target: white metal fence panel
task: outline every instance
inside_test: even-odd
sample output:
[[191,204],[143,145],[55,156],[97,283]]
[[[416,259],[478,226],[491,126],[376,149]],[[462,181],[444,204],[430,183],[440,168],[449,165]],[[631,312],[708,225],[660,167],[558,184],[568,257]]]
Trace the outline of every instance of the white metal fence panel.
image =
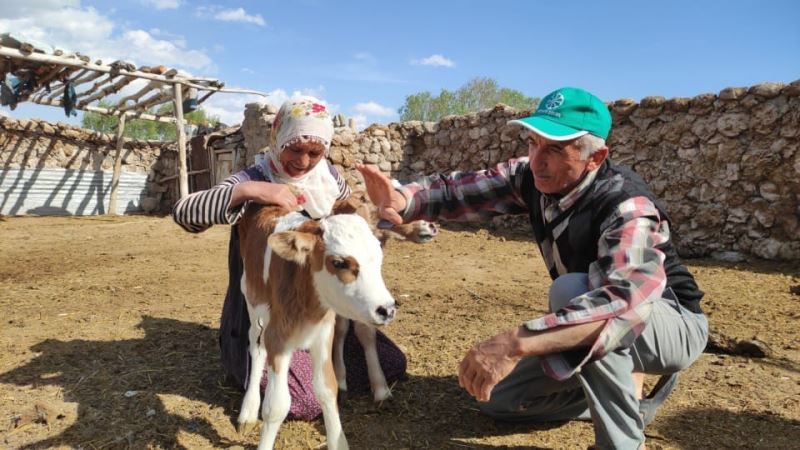
[[[112,172],[63,169],[0,169],[0,214],[7,215],[87,215],[106,214],[109,202]],[[140,202],[145,193],[147,178],[146,174],[121,172],[117,196],[117,214],[141,212]]]

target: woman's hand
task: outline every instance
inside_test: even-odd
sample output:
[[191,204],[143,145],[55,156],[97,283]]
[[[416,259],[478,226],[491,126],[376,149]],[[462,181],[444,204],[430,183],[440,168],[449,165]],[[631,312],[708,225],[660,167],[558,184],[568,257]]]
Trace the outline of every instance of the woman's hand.
[[403,220],[399,213],[406,208],[407,203],[403,195],[396,191],[392,185],[391,180],[380,171],[377,166],[360,164],[355,167],[363,176],[369,198],[378,209],[380,217],[389,221],[397,225],[402,224]]
[[252,201],[259,204],[280,206],[291,211],[297,210],[299,205],[298,198],[299,194],[295,189],[288,185],[258,181],[249,181],[236,184],[234,187],[231,198],[230,206],[234,207],[242,204],[246,201]]

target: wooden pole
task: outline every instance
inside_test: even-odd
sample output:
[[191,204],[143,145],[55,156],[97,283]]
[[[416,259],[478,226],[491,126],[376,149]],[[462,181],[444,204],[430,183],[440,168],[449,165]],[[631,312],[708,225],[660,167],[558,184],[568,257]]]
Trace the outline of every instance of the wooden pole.
[[123,137],[126,121],[126,116],[122,115],[119,119],[117,134],[116,150],[113,174],[111,184],[111,190],[109,204],[109,208],[106,214],[109,215],[117,215],[117,194],[121,170],[122,155],[124,143],[124,137]]
[[182,102],[182,86],[178,83],[173,84],[175,103],[175,114],[177,133],[177,139],[179,155],[179,175],[180,185],[179,183],[180,198],[182,199],[189,195],[188,182],[186,150],[186,137],[184,127],[184,120]]

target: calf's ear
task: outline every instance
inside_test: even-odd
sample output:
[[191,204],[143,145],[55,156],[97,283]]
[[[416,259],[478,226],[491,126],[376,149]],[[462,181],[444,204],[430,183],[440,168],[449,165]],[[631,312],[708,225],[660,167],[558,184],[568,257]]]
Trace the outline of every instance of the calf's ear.
[[268,239],[268,244],[274,253],[282,258],[296,263],[299,265],[305,265],[309,256],[313,250],[317,240],[317,236],[309,233],[293,231],[286,231],[272,234]]

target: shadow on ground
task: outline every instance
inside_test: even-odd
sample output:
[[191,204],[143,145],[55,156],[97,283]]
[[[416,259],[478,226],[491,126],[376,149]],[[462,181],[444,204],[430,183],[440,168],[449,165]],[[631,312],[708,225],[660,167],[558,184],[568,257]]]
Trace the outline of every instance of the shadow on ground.
[[220,437],[211,424],[201,418],[189,418],[169,413],[161,400],[160,395],[174,395],[216,406],[222,406],[229,413],[235,404],[223,385],[215,345],[217,331],[199,324],[145,316],[139,326],[144,332],[144,338],[109,341],[93,341],[81,340],[63,341],[48,339],[33,346],[30,350],[38,354],[33,360],[0,376],[0,382],[35,388],[46,385],[59,386],[65,401],[78,403],[77,420],[60,435],[27,445],[21,448],[48,448],[60,445],[88,448],[128,446],[142,448],[152,444],[175,443],[180,430],[202,435],[217,447],[231,445]]
[[[800,441],[800,421],[785,418],[774,414],[745,411],[737,412],[711,408],[707,409],[690,409],[673,416],[663,418],[659,423],[657,436],[651,436],[649,440],[654,443],[665,438],[670,444],[680,448],[694,449],[709,448],[787,449],[797,448]],[[708,435],[715,435],[715,441],[710,445]]]

